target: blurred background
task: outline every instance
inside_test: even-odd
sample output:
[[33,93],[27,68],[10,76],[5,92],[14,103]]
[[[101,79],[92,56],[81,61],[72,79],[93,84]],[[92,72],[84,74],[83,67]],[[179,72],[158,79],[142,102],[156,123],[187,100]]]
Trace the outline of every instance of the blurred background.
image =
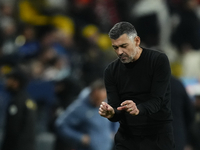
[[[200,0],[0,0],[0,146],[2,143],[5,129],[6,111],[10,101],[10,94],[6,88],[6,75],[16,68],[20,68],[25,73],[28,83],[26,87],[26,91],[37,106],[36,129],[36,150],[56,150],[55,146],[56,136],[54,125],[56,119],[77,97],[84,88],[88,86],[95,80],[103,77],[103,72],[106,66],[116,58],[107,34],[112,26],[119,21],[127,21],[133,24],[141,38],[142,46],[162,51],[166,53],[170,62],[173,76],[181,82],[182,86],[186,92],[184,98],[179,98],[181,102],[187,96],[189,100],[189,105],[182,104],[176,107],[173,103],[175,110],[179,109],[181,111],[177,119],[181,117],[183,122],[177,122],[183,125],[184,131],[188,135],[183,147],[190,149],[198,149],[198,142],[200,142],[200,83]],[[184,114],[189,109],[194,118],[192,121],[190,116]],[[187,108],[191,103],[191,109]],[[176,112],[174,116],[176,120]],[[175,86],[175,89],[179,88]]]

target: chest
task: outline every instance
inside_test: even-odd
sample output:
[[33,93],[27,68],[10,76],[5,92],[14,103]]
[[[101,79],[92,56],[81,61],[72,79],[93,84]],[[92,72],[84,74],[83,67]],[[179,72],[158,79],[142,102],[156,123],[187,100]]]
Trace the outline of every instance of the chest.
[[137,93],[146,92],[150,91],[152,84],[153,73],[153,69],[150,64],[147,63],[149,62],[145,62],[136,65],[131,68],[126,68],[122,66],[119,67],[118,72],[115,77],[116,83],[117,83],[117,87],[120,93],[122,94],[125,92],[131,92]]

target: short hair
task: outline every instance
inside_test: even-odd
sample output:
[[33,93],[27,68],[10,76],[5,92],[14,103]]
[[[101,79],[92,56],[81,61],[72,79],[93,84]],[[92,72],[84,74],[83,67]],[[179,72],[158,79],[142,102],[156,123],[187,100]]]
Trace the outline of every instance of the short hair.
[[101,79],[97,79],[93,81],[90,85],[91,91],[92,92],[96,90],[106,89],[105,88],[105,87],[103,79],[99,78]]
[[108,34],[111,39],[118,39],[121,35],[126,34],[130,37],[133,36],[137,36],[137,32],[135,28],[131,23],[127,22],[120,22],[118,23],[117,23],[113,26],[109,32],[109,34]]

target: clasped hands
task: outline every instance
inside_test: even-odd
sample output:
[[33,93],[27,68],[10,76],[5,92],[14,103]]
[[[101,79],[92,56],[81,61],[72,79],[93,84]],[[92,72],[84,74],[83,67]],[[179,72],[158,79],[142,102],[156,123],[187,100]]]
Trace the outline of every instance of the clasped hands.
[[[121,106],[117,107],[117,110],[123,110],[134,116],[139,114],[139,111],[135,103],[131,100],[127,100],[123,102],[122,101]],[[110,105],[105,102],[102,102],[99,108],[99,114],[103,117],[108,118],[108,119],[113,117],[115,113],[114,109]]]

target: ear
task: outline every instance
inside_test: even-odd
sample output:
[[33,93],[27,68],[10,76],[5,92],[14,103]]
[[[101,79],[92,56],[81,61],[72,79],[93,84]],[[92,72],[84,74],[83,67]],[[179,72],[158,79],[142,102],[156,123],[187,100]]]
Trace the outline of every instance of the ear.
[[140,37],[138,36],[135,37],[136,46],[139,46],[140,44]]

